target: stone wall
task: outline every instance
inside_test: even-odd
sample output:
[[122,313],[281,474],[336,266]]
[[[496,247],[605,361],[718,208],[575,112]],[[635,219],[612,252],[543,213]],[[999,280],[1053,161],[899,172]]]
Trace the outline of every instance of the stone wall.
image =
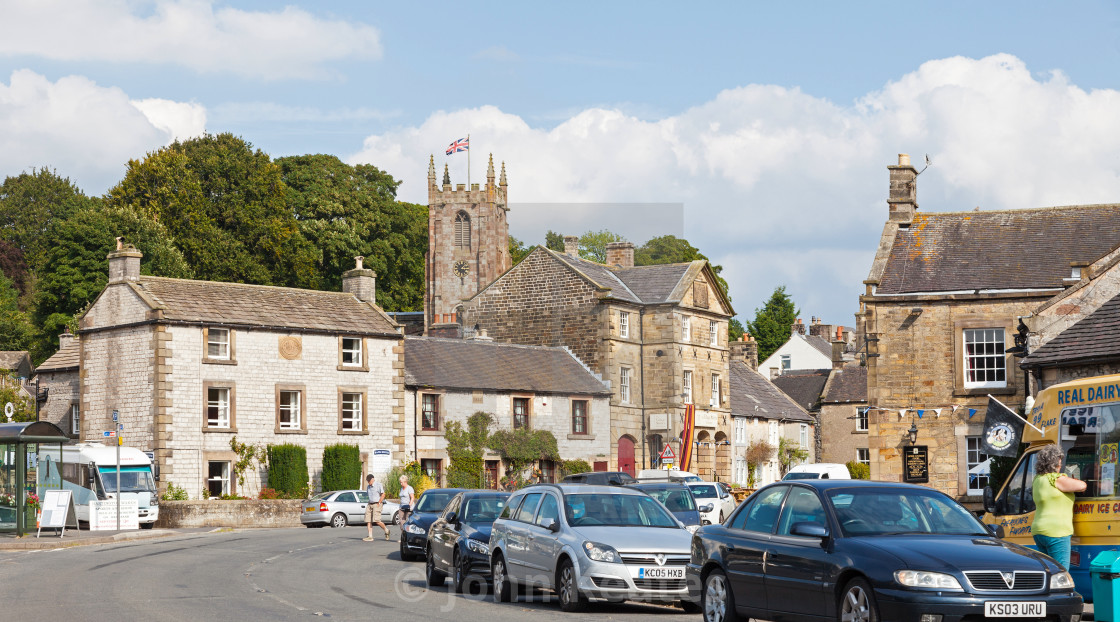
[[293,499],[277,500],[161,501],[156,528],[195,528],[218,527],[255,528],[301,527],[300,514],[303,500]]
[[856,415],[865,406],[852,404],[824,403],[821,408],[820,418],[821,422],[822,452],[819,458],[819,462],[844,463],[857,460],[857,448],[868,448],[868,432],[856,430]]
[[49,421],[57,425],[64,431],[69,434],[71,430],[70,410],[72,405],[76,404],[80,405],[80,379],[78,369],[36,373],[40,389],[47,389],[48,398],[46,402],[40,406],[39,415],[40,420]]

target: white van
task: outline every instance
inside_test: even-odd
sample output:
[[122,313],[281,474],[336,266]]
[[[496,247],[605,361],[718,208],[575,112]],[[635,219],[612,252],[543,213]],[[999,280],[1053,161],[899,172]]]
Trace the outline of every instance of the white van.
[[636,479],[640,482],[645,482],[668,481],[689,483],[690,482],[699,482],[703,481],[699,476],[689,472],[676,469],[648,469],[639,471]]
[[846,465],[837,463],[816,463],[812,464],[805,464],[792,467],[782,479],[785,480],[808,479],[851,479],[850,473]]
[[[117,487],[117,447],[93,443],[63,444],[61,457],[58,449],[44,445],[39,454],[39,472],[44,478],[57,476],[49,472],[49,463],[59,464],[61,458],[61,473],[64,489],[71,490],[78,520],[88,523],[90,516],[90,501],[111,499],[115,498]],[[139,511],[139,522],[142,528],[152,528],[157,520],[159,508],[158,504],[159,494],[151,459],[137,448],[121,446],[120,451],[121,499],[133,497],[137,499]]]

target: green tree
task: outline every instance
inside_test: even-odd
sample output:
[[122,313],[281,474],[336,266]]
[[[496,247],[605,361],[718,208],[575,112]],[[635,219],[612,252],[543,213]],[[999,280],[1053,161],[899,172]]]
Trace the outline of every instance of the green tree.
[[736,317],[732,317],[729,321],[729,341],[736,341],[742,338],[745,332],[745,329],[740,320]]
[[721,275],[723,269],[721,265],[711,264],[709,258],[703,254],[686,240],[672,235],[663,235],[651,239],[635,249],[634,261],[636,266],[689,262],[697,260],[709,261],[718,285],[730,302],[729,285]]
[[518,239],[513,236],[509,236],[509,246],[508,250],[511,258],[512,265],[516,265],[527,256],[534,249],[531,247],[527,247]]
[[450,463],[447,469],[447,482],[450,487],[479,488],[484,487],[483,458],[489,437],[489,427],[493,421],[493,415],[480,411],[470,416],[465,427],[456,421],[447,421],[444,436],[447,441],[447,453]]
[[565,248],[564,243],[563,235],[548,229],[545,236],[545,247],[552,251],[563,252]]
[[30,290],[30,279],[29,268],[25,260],[24,254],[15,243],[7,240],[0,239],[0,275],[8,278],[19,292],[21,298],[27,295]]
[[514,430],[497,430],[490,435],[486,445],[501,456],[507,463],[507,479],[520,480],[525,474],[525,470],[539,460],[550,460],[555,461],[560,459],[556,438],[552,433],[546,430],[531,430],[524,427]]
[[322,491],[327,491],[356,488],[362,484],[362,465],[359,445],[339,443],[324,448],[320,486]]
[[[4,409],[6,404],[11,403],[14,409],[12,420],[14,422],[34,421],[36,417],[34,405],[29,397],[19,391],[20,382],[15,377],[13,373],[0,372],[0,409]],[[6,422],[7,418],[0,412],[0,422]]]
[[54,223],[67,218],[81,208],[88,207],[93,200],[88,197],[69,180],[44,167],[6,178],[0,188],[0,238],[11,242],[22,252],[26,261],[35,269],[42,266],[42,252],[52,244],[47,232]]
[[781,474],[784,476],[792,466],[803,463],[808,457],[809,453],[807,449],[800,448],[795,441],[790,440],[784,437],[779,437],[778,457]]
[[398,201],[396,191],[400,183],[387,173],[367,164],[352,166],[331,155],[305,155],[280,158],[275,161],[286,188],[286,200],[303,236],[320,254],[317,265],[321,277],[318,287],[336,292],[341,286],[342,274],[354,267],[354,256],[365,256],[365,265],[377,273],[377,303],[384,308],[403,311],[421,310],[423,304],[424,254],[427,248],[428,211],[426,207]]
[[782,345],[790,338],[791,327],[800,312],[786,292],[784,285],[775,288],[770,298],[762,308],[756,309],[754,321],[748,323],[747,329],[758,343],[760,361],[764,360]]
[[604,229],[597,232],[588,231],[579,237],[579,253],[582,258],[599,263],[605,263],[606,259],[606,246],[610,243],[624,241],[622,236]]
[[27,314],[19,308],[19,293],[12,281],[0,274],[0,350],[9,351],[27,350],[31,345],[33,329]]

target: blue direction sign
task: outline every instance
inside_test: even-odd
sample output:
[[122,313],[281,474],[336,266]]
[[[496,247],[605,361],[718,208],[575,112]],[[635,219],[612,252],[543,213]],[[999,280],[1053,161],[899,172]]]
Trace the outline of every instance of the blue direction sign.
[[112,430],[108,431],[104,431],[103,433],[103,437],[106,438],[114,438],[117,436],[117,432]]

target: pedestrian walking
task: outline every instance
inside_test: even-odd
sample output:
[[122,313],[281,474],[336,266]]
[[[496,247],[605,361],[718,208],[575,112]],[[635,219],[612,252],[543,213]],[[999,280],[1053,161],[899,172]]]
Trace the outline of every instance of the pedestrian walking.
[[386,542],[390,539],[390,531],[381,519],[382,507],[386,493],[384,487],[379,483],[375,481],[374,475],[368,474],[366,478],[367,485],[366,490],[368,499],[365,514],[368,536],[363,540],[368,541],[373,541],[373,525],[377,524],[383,529]]
[[400,486],[399,500],[400,502],[400,524],[402,528],[402,538],[403,536],[403,526],[407,520],[413,508],[415,501],[415,495],[414,490],[409,484],[409,479],[407,475],[402,475],[399,480]]
[[1033,497],[1035,505],[1035,513],[1031,529],[1034,540],[1040,551],[1055,559],[1063,568],[1068,570],[1070,561],[1070,543],[1073,530],[1073,515],[1074,493],[1084,491],[1087,487],[1086,482],[1069,476],[1061,472],[1063,457],[1061,450],[1055,445],[1049,445],[1038,452],[1036,460],[1036,475],[1033,481]]

